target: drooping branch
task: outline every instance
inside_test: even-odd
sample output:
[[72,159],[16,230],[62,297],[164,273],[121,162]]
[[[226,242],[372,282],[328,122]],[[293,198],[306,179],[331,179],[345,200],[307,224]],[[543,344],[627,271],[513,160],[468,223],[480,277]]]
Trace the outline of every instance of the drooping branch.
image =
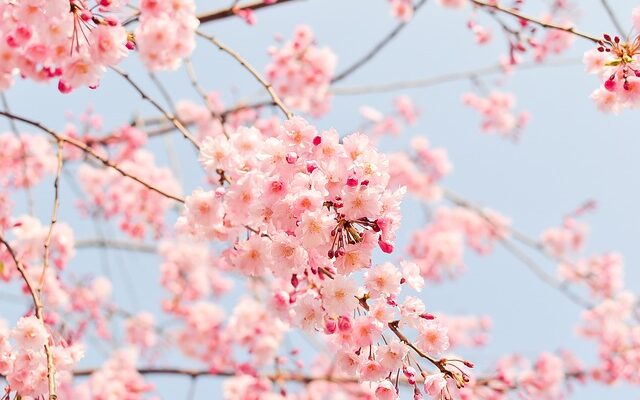
[[150,103],[159,111],[164,115],[166,119],[170,121],[181,134],[188,140],[199,150],[199,145],[196,139],[180,121],[180,120],[171,113],[167,111],[156,101],[145,92],[142,89],[139,85],[135,83],[127,72],[117,67],[111,67],[111,69],[121,76],[139,93],[142,98]]
[[[412,80],[407,80],[378,84],[356,86],[336,87],[331,90],[334,95],[357,95],[389,92],[410,89],[429,87],[452,82],[468,80],[476,77],[495,74],[504,72],[504,67],[497,63],[496,65],[465,71],[449,73],[432,77]],[[543,67],[554,67],[573,66],[581,63],[581,59],[575,58],[571,58],[548,63],[530,62],[519,64],[516,70],[531,70]]]
[[0,115],[28,124],[50,135],[57,141],[61,141],[79,149],[93,158],[97,160],[107,167],[112,168],[123,176],[133,180],[141,184],[147,188],[163,196],[184,204],[184,199],[177,195],[169,193],[142,179],[133,174],[127,172],[107,158],[97,153],[90,147],[83,142],[74,138],[64,135],[59,134],[36,121],[10,113],[4,111],[0,111]]
[[[332,83],[338,82],[346,78],[371,60],[385,47],[414,19],[401,22],[380,41],[376,44],[363,56],[332,79]],[[413,8],[414,14],[428,1],[426,0],[420,0]]]
[[624,36],[626,31],[625,30],[622,25],[608,1],[609,0],[601,0],[601,3],[609,17],[611,21],[617,30],[619,34]]
[[[563,294],[573,302],[583,308],[588,309],[593,308],[593,305],[587,300],[569,290],[564,283],[558,281],[549,274],[532,259],[511,242],[507,237],[499,237],[498,239],[501,244],[506,250],[517,258],[545,283]],[[568,260],[554,255],[540,242],[534,239],[512,227],[504,227],[513,238],[519,242],[532,248],[551,260],[561,263],[571,264]],[[482,218],[488,223],[497,228],[494,221],[479,207],[449,190],[445,189],[444,196],[446,199],[460,207],[465,208],[473,212]]]
[[44,286],[46,273],[49,266],[50,256],[50,246],[53,232],[57,219],[58,211],[60,203],[60,179],[62,171],[63,161],[63,142],[58,139],[56,143],[57,147],[57,163],[56,174],[54,180],[54,195],[52,211],[49,227],[44,244],[44,256],[42,272],[40,278],[38,288],[38,294],[40,295]]

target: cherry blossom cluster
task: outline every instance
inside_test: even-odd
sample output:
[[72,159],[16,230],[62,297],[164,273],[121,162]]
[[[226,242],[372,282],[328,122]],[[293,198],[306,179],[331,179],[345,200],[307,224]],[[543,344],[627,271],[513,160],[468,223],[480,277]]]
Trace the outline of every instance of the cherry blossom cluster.
[[392,184],[406,187],[409,193],[421,200],[430,203],[434,202],[440,199],[442,195],[442,191],[438,184],[444,177],[450,173],[453,167],[448,157],[447,151],[442,148],[434,148],[425,137],[415,137],[411,142],[411,146],[414,153],[413,157],[407,152],[398,152],[389,154],[389,171]]
[[105,400],[117,398],[136,399],[144,398],[142,396],[153,390],[153,385],[147,383],[142,375],[136,369],[137,353],[132,347],[115,352],[111,358],[105,362],[100,370],[92,374],[89,380],[75,387],[69,394],[70,398],[85,400]]
[[414,232],[407,250],[412,259],[420,268],[420,274],[428,280],[439,281],[447,277],[455,277],[464,271],[464,263],[463,259],[465,244],[480,254],[487,254],[491,252],[496,242],[507,236],[510,222],[507,218],[492,210],[483,210],[483,216],[469,209],[460,207],[452,208],[441,207],[436,210],[432,221],[424,228]]
[[195,4],[193,0],[140,0],[140,7],[139,24],[136,28],[134,34],[136,47],[145,66],[151,70],[176,70],[181,64],[183,59],[189,56],[195,48],[195,32],[199,24],[198,20],[195,15]]
[[0,89],[4,90],[12,84],[13,77],[17,75],[37,81],[46,81],[58,78],[58,88],[65,93],[82,86],[96,87],[106,68],[117,64],[125,57],[133,46],[125,29],[114,15],[122,5],[123,1],[52,0],[50,1],[33,1],[5,2],[0,7],[0,17],[2,21],[0,32],[0,54],[3,61],[0,67]]
[[316,116],[321,116],[329,110],[331,95],[329,88],[335,69],[337,61],[336,55],[327,47],[318,47],[315,42],[315,38],[310,27],[303,25],[296,28],[292,39],[284,43],[280,48],[272,47],[268,50],[272,61],[266,68],[266,75],[276,91],[283,99],[288,106],[296,110]]
[[408,96],[400,96],[393,99],[394,113],[386,115],[382,112],[370,106],[361,106],[360,113],[365,120],[363,125],[361,131],[369,135],[372,139],[376,139],[384,135],[391,135],[395,136],[401,133],[403,126],[407,127],[415,124],[420,116],[420,112],[418,108]]
[[627,108],[636,108],[640,106],[640,35],[628,40],[622,39],[618,36],[612,36],[605,34],[598,44],[597,48],[586,52],[583,59],[588,73],[598,75],[603,82],[602,86],[594,91],[591,96],[600,111],[618,113]]
[[[43,226],[40,221],[33,217],[25,215],[12,220],[10,232],[14,238],[11,241],[11,245],[19,259],[28,266],[33,265],[34,267],[42,265],[44,257],[44,249],[43,244],[48,234],[49,226]],[[59,222],[53,229],[51,239],[51,246],[50,257],[54,264],[58,269],[62,269],[68,264],[69,260],[75,256],[75,243],[73,231],[65,222]],[[16,276],[17,271],[13,268],[16,264],[12,261],[7,263],[5,268],[0,275],[3,279],[8,280]],[[36,272],[40,272],[38,267]]]
[[18,320],[14,329],[9,330],[4,322],[0,320],[0,374],[6,379],[11,391],[15,392],[18,398],[37,398],[48,395],[49,391],[47,384],[47,362],[44,347],[49,344],[53,353],[58,382],[61,387],[69,387],[73,369],[83,356],[84,352],[81,345],[51,344],[51,336],[46,326],[34,316],[28,316]]
[[473,93],[466,93],[462,98],[463,104],[472,108],[479,113],[480,113],[483,119],[481,125],[482,130],[489,133],[496,133],[504,138],[517,139],[522,129],[524,128],[531,118],[529,113],[525,111],[517,113],[514,110],[516,103],[516,99],[514,95],[510,93],[498,91],[493,91],[485,97],[481,97]]
[[52,147],[45,137],[39,135],[15,134],[10,132],[0,133],[0,187],[4,187],[25,188],[34,186],[39,183],[43,179],[45,175],[52,174],[56,168],[56,157]]
[[[78,181],[88,197],[87,201],[82,204],[90,215],[97,211],[99,217],[119,219],[119,228],[129,236],[135,238],[144,238],[150,228],[156,236],[160,236],[165,224],[164,217],[172,205],[172,201],[160,194],[155,192],[124,176],[111,168],[95,167],[84,164],[78,168]],[[180,187],[169,168],[156,166],[153,154],[145,150],[137,150],[131,156],[120,163],[120,167],[124,170],[137,175],[146,181],[173,193],[180,193]]]

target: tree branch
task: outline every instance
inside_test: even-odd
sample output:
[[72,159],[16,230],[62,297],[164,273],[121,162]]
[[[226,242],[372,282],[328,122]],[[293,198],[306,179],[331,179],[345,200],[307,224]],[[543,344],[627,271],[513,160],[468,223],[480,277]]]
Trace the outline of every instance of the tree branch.
[[548,23],[526,15],[516,10],[505,7],[494,1],[474,0],[468,0],[477,6],[491,9],[516,17],[521,20],[527,21],[545,28],[558,30],[566,32],[591,41],[597,43],[600,39],[594,36],[578,31],[573,27],[569,26],[569,27],[552,23]]
[[293,115],[284,104],[276,93],[271,84],[266,81],[258,71],[241,56],[236,52],[219,41],[214,37],[196,30],[196,34],[210,42],[220,50],[227,53],[237,61],[263,86],[279,109],[284,113],[287,119],[291,119]]
[[98,154],[90,147],[83,142],[74,138],[58,134],[40,123],[36,121],[10,113],[4,111],[0,111],[0,115],[28,124],[52,136],[57,141],[61,141],[79,149],[99,161],[106,166],[112,168],[122,175],[139,183],[151,190],[163,196],[184,204],[184,199],[176,195],[164,191],[134,175],[127,172],[117,165],[112,162],[108,159]]
[[[342,72],[337,75],[332,79],[332,83],[338,82],[346,78],[357,70],[371,60],[403,30],[413,19],[405,22],[401,22],[361,58]],[[426,0],[420,0],[413,8],[414,14],[428,1]]]

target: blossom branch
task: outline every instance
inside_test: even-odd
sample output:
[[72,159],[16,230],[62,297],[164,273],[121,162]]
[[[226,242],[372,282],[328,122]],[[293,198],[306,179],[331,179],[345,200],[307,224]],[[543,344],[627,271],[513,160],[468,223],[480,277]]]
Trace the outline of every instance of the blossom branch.
[[[43,306],[38,292],[35,286],[29,277],[22,263],[18,259],[14,250],[9,244],[4,237],[0,235],[0,242],[4,245],[15,264],[18,271],[23,279],[32,298],[36,318],[44,325]],[[47,378],[49,393],[49,400],[57,400],[55,374],[55,368],[53,358],[53,354],[49,343],[45,343],[44,347],[47,363]]]
[[601,40],[594,36],[581,32],[570,26],[565,26],[546,22],[526,15],[517,10],[505,7],[495,1],[475,0],[468,0],[477,6],[495,10],[515,17],[521,20],[530,22],[532,23],[548,29],[553,29],[563,31],[591,41],[596,43]]
[[81,141],[65,135],[61,135],[48,128],[36,121],[10,113],[4,111],[0,111],[0,115],[28,124],[52,136],[57,141],[61,141],[81,150],[106,166],[115,170],[122,175],[139,183],[151,190],[163,196],[184,204],[184,199],[176,195],[166,192],[150,183],[145,181],[138,177],[125,171],[119,166],[108,159],[95,152],[93,149]]
[[258,0],[241,6],[233,6],[198,15],[197,17],[201,24],[230,17],[235,16],[238,11],[253,11],[294,1],[297,0],[277,0],[273,2],[267,2],[263,0]]
[[171,121],[177,130],[198,149],[200,148],[196,140],[193,136],[177,117],[176,117],[171,113],[167,111],[156,101],[145,92],[133,81],[128,73],[117,67],[112,67],[110,68],[122,77],[139,93],[143,100],[145,100],[152,104],[155,108],[163,114],[167,120]]
[[[408,21],[402,21],[379,42],[370,49],[365,55],[343,71],[334,77],[331,82],[334,83],[343,80],[356,71],[368,62],[370,61],[385,47],[413,20],[413,18]],[[420,0],[413,8],[415,14],[428,0]]]
[[220,50],[228,54],[241,64],[264,88],[277,106],[285,115],[287,119],[291,119],[293,115],[284,104],[283,102],[275,92],[271,84],[266,81],[258,71],[241,56],[238,53],[222,43],[214,37],[206,34],[200,31],[196,31],[196,34],[215,45]]
[[[532,259],[523,252],[517,247],[506,237],[499,237],[498,239],[505,249],[517,258],[541,279],[545,283],[561,292],[576,304],[584,308],[589,309],[594,306],[588,301],[569,290],[562,282],[559,282],[550,275]],[[546,257],[556,262],[571,264],[568,261],[551,254],[543,244],[512,227],[505,227],[514,239],[540,252]],[[444,195],[446,199],[459,206],[467,209],[475,213],[481,217],[492,226],[497,227],[492,219],[480,208],[449,190],[444,189]]]

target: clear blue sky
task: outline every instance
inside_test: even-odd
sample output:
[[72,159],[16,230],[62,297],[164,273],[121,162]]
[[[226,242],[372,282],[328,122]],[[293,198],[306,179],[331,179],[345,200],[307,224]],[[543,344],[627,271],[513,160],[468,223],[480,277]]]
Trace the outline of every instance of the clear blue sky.
[[[479,132],[479,115],[461,106],[460,96],[473,87],[464,81],[434,87],[377,95],[335,97],[331,113],[317,124],[322,128],[334,127],[345,133],[359,125],[358,108],[364,103],[386,111],[397,94],[409,94],[422,110],[422,117],[403,139],[385,142],[384,149],[403,149],[411,135],[426,135],[434,145],[447,147],[455,168],[444,184],[468,198],[498,210],[511,217],[516,227],[535,236],[548,226],[559,224],[564,214],[590,198],[598,202],[597,212],[585,218],[592,230],[587,246],[587,254],[615,250],[625,255],[627,287],[640,292],[638,265],[640,258],[640,186],[636,180],[640,165],[640,116],[636,110],[617,116],[599,114],[587,96],[599,83],[584,73],[581,63],[569,66],[542,68],[517,73],[502,86],[518,95],[519,108],[529,110],[534,116],[517,145]],[[595,347],[572,334],[581,310],[557,292],[542,283],[512,256],[500,250],[486,258],[467,256],[468,272],[457,281],[429,287],[422,292],[428,307],[445,312],[491,314],[495,323],[488,347],[463,353],[486,369],[502,354],[517,352],[533,358],[543,350],[571,349],[587,362],[596,361]],[[339,71],[354,60],[394,26],[386,0],[306,0],[257,13],[258,25],[250,28],[237,19],[208,25],[204,28],[235,49],[261,70],[267,62],[266,49],[278,33],[288,37],[299,22],[311,25],[320,43],[331,47],[339,56]],[[403,33],[373,61],[340,84],[346,86],[420,78],[492,65],[506,49],[495,24],[496,41],[479,49],[465,26],[469,10],[461,12],[443,9],[430,0]],[[143,115],[155,114],[119,77],[109,72],[98,91],[80,90],[68,96],[59,95],[54,87],[20,82],[6,94],[14,111],[40,120],[54,128],[63,128],[65,111],[80,113],[91,103],[104,115],[106,128],[118,126],[137,112]],[[117,287],[115,297],[131,310],[156,309],[162,294],[155,285],[141,284],[157,277],[157,258],[109,250],[107,266]],[[218,89],[229,104],[239,97],[254,95],[259,88],[250,76],[225,55],[200,41],[194,63],[206,89]],[[575,1],[583,12],[578,23],[581,30],[594,34],[613,30],[598,0]],[[571,399],[637,398],[640,390],[623,386],[612,389],[591,385],[577,390]],[[64,181],[61,220],[71,221],[79,237],[94,237],[93,227],[86,221],[78,221],[68,181]],[[198,99],[190,86],[184,70],[160,74],[176,98]],[[71,264],[74,275],[102,271],[103,257],[97,252],[84,250]],[[154,378],[162,398],[182,398],[186,395],[188,380],[180,378]],[[183,173],[196,167],[191,149],[176,133],[170,140],[181,159]],[[413,202],[407,202],[403,233],[407,233],[424,222],[422,209]],[[50,185],[36,192],[37,214],[46,222],[50,210]],[[158,94],[134,57],[123,65],[158,98]],[[611,0],[622,22],[630,28],[630,11],[636,2],[629,0]],[[218,398],[210,393],[219,388],[215,380],[202,379],[195,399]],[[591,44],[578,39],[564,58],[579,58]],[[201,182],[201,175],[182,173],[186,194]],[[3,304],[0,315],[13,319],[21,308]],[[199,2],[200,11],[226,6],[228,1]],[[90,350],[85,365],[94,365],[101,353]],[[160,139],[152,145],[162,154],[164,144]],[[540,260],[551,274],[556,265]],[[128,292],[131,284],[135,285],[135,296]]]

